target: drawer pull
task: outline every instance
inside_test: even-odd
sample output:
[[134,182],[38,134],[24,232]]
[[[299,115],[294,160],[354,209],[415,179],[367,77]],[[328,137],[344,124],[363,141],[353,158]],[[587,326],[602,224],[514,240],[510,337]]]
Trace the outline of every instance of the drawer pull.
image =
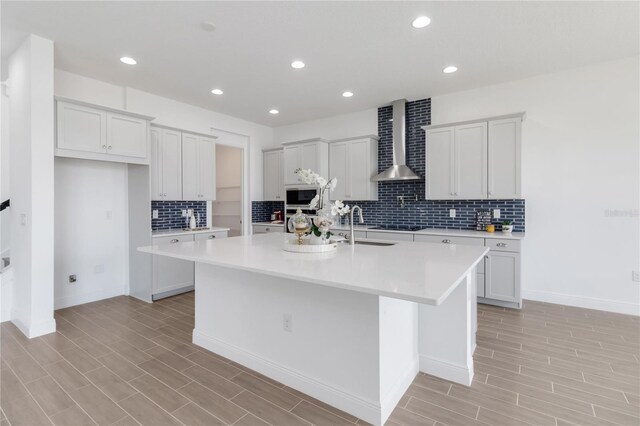
[[266,227],[268,228],[265,228],[265,232],[270,232],[270,228]]
[[505,243],[501,243],[503,242],[495,244],[498,246],[496,247],[507,247],[507,244]]
[[449,244],[452,242],[450,239],[444,239],[443,238],[442,243]]
[[213,239],[217,236],[214,235],[211,235],[207,238],[209,239]]
[[170,242],[171,244],[178,243],[179,241],[179,239],[172,239]]

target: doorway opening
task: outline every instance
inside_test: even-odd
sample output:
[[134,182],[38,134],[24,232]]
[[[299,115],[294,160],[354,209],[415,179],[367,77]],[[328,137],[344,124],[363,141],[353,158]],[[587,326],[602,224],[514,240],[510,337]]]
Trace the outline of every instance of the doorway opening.
[[231,228],[227,236],[231,237],[243,235],[242,217],[243,213],[243,149],[237,147],[219,144],[216,144],[216,200],[212,202],[212,226]]

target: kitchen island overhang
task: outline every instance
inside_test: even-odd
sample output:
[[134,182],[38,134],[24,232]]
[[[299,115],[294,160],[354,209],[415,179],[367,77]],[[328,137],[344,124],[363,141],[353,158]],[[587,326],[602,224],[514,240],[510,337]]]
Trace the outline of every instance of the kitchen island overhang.
[[481,247],[402,242],[388,247],[342,245],[335,254],[299,254],[282,251],[282,234],[259,235],[139,248],[144,252],[194,261],[196,266],[196,297],[194,343],[374,424],[383,424],[419,371],[468,385],[474,376],[472,354],[475,347],[476,313],[475,267],[489,250]]

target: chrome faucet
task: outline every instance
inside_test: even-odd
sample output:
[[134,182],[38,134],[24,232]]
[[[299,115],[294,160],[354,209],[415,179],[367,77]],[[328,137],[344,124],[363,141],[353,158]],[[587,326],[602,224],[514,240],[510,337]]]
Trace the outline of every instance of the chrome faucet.
[[359,223],[364,223],[364,221],[362,213],[362,208],[359,206],[355,205],[351,208],[350,217],[350,230],[349,241],[350,245],[355,245],[354,228],[354,212],[357,208],[359,211]]

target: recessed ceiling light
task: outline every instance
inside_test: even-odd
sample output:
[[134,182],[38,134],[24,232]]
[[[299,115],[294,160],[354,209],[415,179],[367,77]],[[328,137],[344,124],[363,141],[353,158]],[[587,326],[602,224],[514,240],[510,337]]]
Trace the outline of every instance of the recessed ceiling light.
[[202,22],[200,26],[202,30],[209,32],[212,32],[216,30],[216,26],[212,22],[204,21],[206,22]]
[[342,96],[348,98],[353,96],[354,95],[353,92],[349,91],[346,91],[342,93]]
[[275,109],[272,109],[268,112],[273,115],[279,114],[279,110]]
[[224,92],[220,89],[214,89],[210,91],[212,92],[210,93],[217,95],[222,95]]
[[301,69],[305,67],[305,63],[299,60],[298,60],[291,62],[291,67],[297,69]]
[[443,73],[447,73],[447,74],[456,72],[459,69],[455,66],[448,66],[443,69]]
[[419,16],[412,21],[412,26],[415,28],[423,28],[429,25],[431,21],[429,17],[425,16]]
[[126,57],[121,57],[120,60],[121,62],[126,64],[129,65],[136,65],[137,63],[138,62],[134,59],[130,57],[128,57],[124,56]]

